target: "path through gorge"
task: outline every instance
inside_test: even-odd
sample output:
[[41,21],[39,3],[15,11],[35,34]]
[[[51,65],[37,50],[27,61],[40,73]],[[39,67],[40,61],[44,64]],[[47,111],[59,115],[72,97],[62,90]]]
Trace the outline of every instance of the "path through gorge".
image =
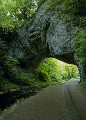
[[75,80],[67,82],[59,86],[56,86],[50,89],[43,92],[41,92],[34,96],[14,105],[10,108],[9,108],[3,112],[1,116],[0,115],[0,120],[86,120],[86,89],[82,88],[78,83],[79,79],[75,79]]

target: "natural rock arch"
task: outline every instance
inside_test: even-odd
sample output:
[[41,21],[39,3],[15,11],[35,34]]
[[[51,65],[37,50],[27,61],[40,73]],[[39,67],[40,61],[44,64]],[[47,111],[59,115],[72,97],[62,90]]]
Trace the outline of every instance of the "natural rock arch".
[[78,60],[74,53],[74,51],[71,47],[71,42],[74,37],[74,31],[76,28],[72,26],[71,21],[69,26],[67,25],[66,20],[69,19],[70,21],[70,17],[69,16],[62,13],[62,9],[60,5],[58,5],[54,11],[48,11],[45,13],[44,9],[44,5],[42,5],[39,9],[32,22],[27,28],[27,26],[23,26],[17,33],[12,35],[13,36],[8,39],[11,40],[9,39],[13,40],[8,44],[9,49],[8,54],[9,55],[20,60],[21,64],[24,63],[26,64],[28,69],[31,72],[33,72],[38,69],[37,68],[42,60],[47,57],[53,57],[64,61],[68,63],[75,64],[77,64],[79,69],[82,80],[86,80],[86,77],[83,71],[83,66],[81,71],[81,65],[80,65]]

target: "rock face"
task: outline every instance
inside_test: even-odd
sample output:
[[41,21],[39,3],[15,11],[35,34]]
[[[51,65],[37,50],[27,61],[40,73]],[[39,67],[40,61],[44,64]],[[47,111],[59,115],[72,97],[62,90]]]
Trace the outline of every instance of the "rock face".
[[59,4],[52,12],[50,11],[45,12],[44,7],[44,3],[39,9],[37,13],[34,18],[33,22],[27,27],[23,27],[19,30],[17,34],[14,35],[14,38],[8,38],[13,40],[8,44],[9,48],[8,55],[10,55],[14,58],[16,58],[20,60],[21,64],[25,64],[27,66],[28,70],[35,73],[36,72],[39,65],[42,60],[47,57],[54,57],[59,59],[68,63],[76,64],[76,63],[78,64],[76,59],[74,59],[74,52],[72,48],[71,50],[71,40],[73,39],[74,35],[74,30],[77,28],[74,28],[70,21],[70,25],[67,25],[66,20],[70,19],[70,17],[66,15],[65,15],[61,12],[62,10],[61,6]]

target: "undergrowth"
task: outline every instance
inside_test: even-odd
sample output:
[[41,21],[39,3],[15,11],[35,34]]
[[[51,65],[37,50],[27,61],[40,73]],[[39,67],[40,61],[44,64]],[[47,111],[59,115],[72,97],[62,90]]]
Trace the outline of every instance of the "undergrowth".
[[85,88],[86,88],[86,82],[79,82],[80,86],[81,86]]

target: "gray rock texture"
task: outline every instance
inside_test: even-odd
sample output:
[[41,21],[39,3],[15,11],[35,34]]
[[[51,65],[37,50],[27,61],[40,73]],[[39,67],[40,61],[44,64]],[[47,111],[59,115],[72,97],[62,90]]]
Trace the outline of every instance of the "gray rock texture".
[[[30,72],[36,72],[39,65],[42,60],[47,57],[53,57],[59,59],[68,63],[74,64],[78,64],[77,61],[74,56],[74,51],[75,50],[71,49],[71,41],[74,37],[74,30],[77,29],[73,27],[70,20],[70,16],[66,15],[62,13],[62,7],[59,5],[57,5],[55,9],[53,11],[49,11],[45,12],[44,5],[43,3],[42,5],[37,12],[37,13],[34,18],[34,19],[27,28],[26,26],[25,26],[20,29],[9,44],[9,48],[8,55],[13,56],[11,57],[16,58],[23,62],[24,65],[24,62]],[[70,21],[70,25],[67,25],[66,19]],[[81,74],[81,71],[80,72]]]

